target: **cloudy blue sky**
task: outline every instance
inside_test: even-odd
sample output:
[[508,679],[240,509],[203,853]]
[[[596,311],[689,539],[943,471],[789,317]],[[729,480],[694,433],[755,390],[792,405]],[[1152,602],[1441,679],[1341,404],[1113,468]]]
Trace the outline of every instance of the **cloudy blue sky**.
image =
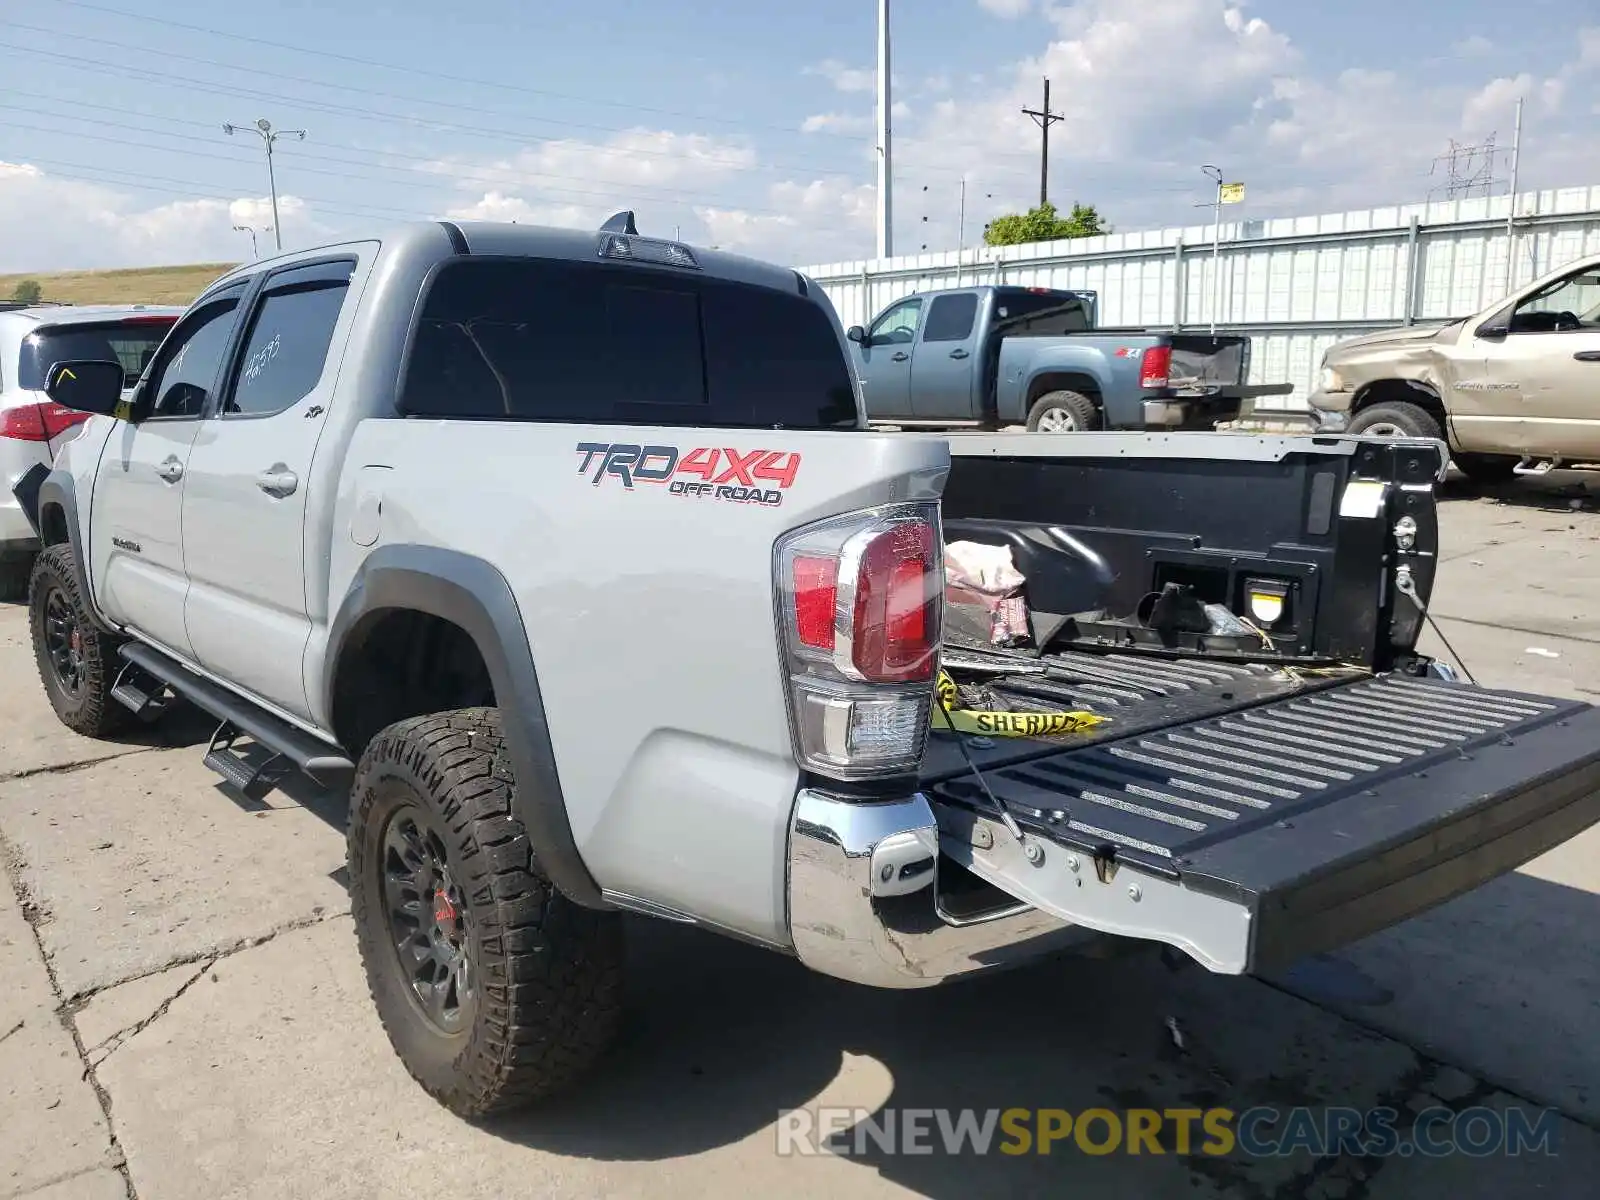
[[[222,134],[224,120],[309,130],[304,143],[280,143],[277,165],[285,243],[312,244],[404,218],[448,215],[591,225],[619,207],[634,206],[645,229],[802,264],[869,254],[873,213],[874,0],[610,0],[480,0],[453,18],[437,0],[392,0],[380,10],[348,0],[260,0],[232,7],[194,0],[29,0],[0,15],[0,271],[232,259],[249,252],[234,224],[269,225],[260,141]],[[968,241],[989,215],[1031,203],[1037,192],[1037,131],[1017,109],[1036,100],[1042,75],[1053,78],[1052,200],[1094,202],[1119,230],[1192,222],[1208,190],[1198,164],[1213,161],[1250,186],[1245,216],[1264,217],[1420,200],[1443,181],[1429,169],[1451,140],[1510,142],[1515,96],[1526,97],[1524,186],[1600,183],[1600,2],[1578,0],[1344,0],[1336,6],[1297,0],[895,0],[897,250],[955,246],[959,180],[968,179]]]

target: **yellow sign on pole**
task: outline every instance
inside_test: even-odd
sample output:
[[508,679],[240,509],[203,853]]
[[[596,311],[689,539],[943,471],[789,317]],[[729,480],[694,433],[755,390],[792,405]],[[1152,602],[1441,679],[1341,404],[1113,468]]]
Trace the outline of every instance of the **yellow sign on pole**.
[[1243,202],[1245,195],[1245,184],[1241,182],[1223,183],[1219,185],[1219,202],[1223,204],[1233,204]]

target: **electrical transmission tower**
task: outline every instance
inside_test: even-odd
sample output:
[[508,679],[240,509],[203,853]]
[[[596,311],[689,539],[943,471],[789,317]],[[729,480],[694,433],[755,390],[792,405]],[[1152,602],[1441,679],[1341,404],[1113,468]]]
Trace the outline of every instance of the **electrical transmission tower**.
[[1444,199],[1466,198],[1476,194],[1488,197],[1499,180],[1495,176],[1496,156],[1495,133],[1490,133],[1484,142],[1464,145],[1451,138],[1448,152],[1435,158],[1430,169],[1430,177],[1444,176],[1444,181],[1429,189],[1429,199],[1442,192]]

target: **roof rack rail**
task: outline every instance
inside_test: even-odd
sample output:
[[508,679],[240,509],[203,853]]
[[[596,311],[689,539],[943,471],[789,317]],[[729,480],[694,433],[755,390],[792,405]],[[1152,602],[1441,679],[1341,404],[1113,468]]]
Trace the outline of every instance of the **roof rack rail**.
[[615,214],[601,226],[600,232],[629,235],[637,235],[638,231],[635,220],[635,213],[631,210],[624,210]]
[[0,311],[13,311],[24,309],[42,307],[57,307],[70,306],[70,302],[42,299],[35,301],[28,301],[8,300],[0,301]]

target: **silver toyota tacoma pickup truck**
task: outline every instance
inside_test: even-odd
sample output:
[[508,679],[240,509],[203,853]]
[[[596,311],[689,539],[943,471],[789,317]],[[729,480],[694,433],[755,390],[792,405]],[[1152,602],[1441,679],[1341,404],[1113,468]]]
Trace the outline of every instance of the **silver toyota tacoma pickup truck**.
[[[221,278],[180,318],[131,393],[116,362],[57,361],[46,380],[52,401],[93,415],[57,457],[15,487],[42,545],[30,584],[31,633],[45,693],[67,727],[97,737],[187,703],[218,721],[206,763],[255,797],[296,771],[349,794],[348,861],[354,925],[376,1007],[400,1058],[423,1087],[457,1113],[476,1117],[551,1095],[594,1064],[620,1023],[624,933],[648,938],[652,920],[690,923],[762,945],[847,981],[911,989],[1073,946],[1172,946],[1219,974],[1258,972],[1392,924],[1514,868],[1600,818],[1600,714],[1586,705],[1462,685],[1414,649],[1438,556],[1433,490],[1445,453],[1436,441],[1093,433],[1072,439],[870,432],[838,319],[817,285],[794,271],[643,236],[625,213],[595,232],[436,222],[248,264]],[[997,643],[947,599],[946,544],[1007,548],[1026,581],[1028,635]]]

